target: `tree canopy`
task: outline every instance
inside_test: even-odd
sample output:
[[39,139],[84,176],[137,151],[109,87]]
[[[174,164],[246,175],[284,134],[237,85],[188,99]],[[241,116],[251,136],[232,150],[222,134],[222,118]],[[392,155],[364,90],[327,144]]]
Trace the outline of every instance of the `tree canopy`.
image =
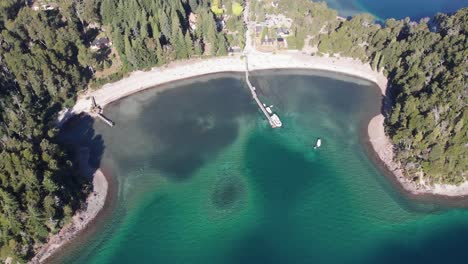
[[[90,51],[90,42],[96,38],[96,26],[110,38],[122,64],[117,68],[120,73],[161,65],[174,60],[206,55],[226,55],[230,46],[245,44],[245,26],[242,19],[242,1],[225,0],[223,10],[220,1],[196,0],[56,0],[57,8],[50,10],[33,10],[21,0],[1,0],[0,5],[0,259],[10,256],[19,261],[27,261],[34,253],[34,246],[44,242],[50,234],[58,231],[81,205],[87,193],[88,184],[75,174],[74,153],[58,141],[55,123],[59,111],[74,104],[77,94],[97,78],[93,73],[104,53]],[[395,145],[397,157],[409,177],[424,174],[426,180],[435,183],[459,183],[467,180],[468,118],[466,74],[468,53],[468,9],[464,8],[451,15],[440,14],[431,19],[418,22],[388,19],[384,25],[376,24],[371,16],[363,14],[349,19],[337,19],[337,13],[324,4],[303,0],[279,0],[279,9],[294,20],[292,31],[300,49],[305,44],[314,46],[320,55],[353,57],[369,63],[377,70],[383,70],[389,80],[389,93],[390,107],[387,111],[386,129]],[[260,18],[265,16],[266,11],[261,5],[264,1],[254,1],[252,8]],[[190,21],[190,14],[197,22]],[[303,43],[307,37],[311,43]]]
[[[243,37],[235,40],[229,37],[220,25],[219,19],[211,10],[209,0],[177,0],[173,1],[157,0],[64,0],[50,1],[55,7],[49,10],[35,10],[26,4],[30,1],[6,0],[0,2],[0,261],[9,256],[21,262],[33,257],[35,247],[46,241],[49,235],[58,232],[76,210],[80,208],[90,185],[76,174],[75,158],[72,151],[59,142],[55,125],[59,111],[74,104],[78,92],[85,90],[98,77],[92,76],[102,61],[109,64],[108,54],[101,51],[91,52],[90,44],[98,34],[105,34],[110,38],[122,63],[117,69],[120,74],[137,69],[145,69],[175,60],[204,55],[226,55],[231,41],[241,41]],[[235,20],[234,28],[244,33],[242,20]],[[190,25],[189,14],[196,14],[196,25]]]
[[396,162],[401,163],[406,175],[413,179],[419,179],[422,174],[427,183],[446,183],[457,184],[467,180],[468,164],[468,125],[466,68],[468,68],[468,8],[464,8],[451,15],[439,14],[431,19],[422,19],[419,23],[406,19],[401,20],[389,19],[383,25],[375,23],[373,17],[367,14],[357,15],[349,19],[337,19],[337,14],[323,3],[316,3],[305,0],[290,1],[280,0],[277,12],[281,12],[294,19],[295,37],[311,39],[309,45],[316,47],[318,55],[341,56],[352,57],[371,64],[374,69],[383,70],[389,81],[387,100],[391,103],[386,112],[386,130],[395,145],[396,154]]
[[244,10],[242,5],[240,3],[236,2],[235,1],[232,5],[233,14],[237,16],[241,16],[243,14],[243,10]]
[[27,259],[34,253],[32,246],[45,241],[50,233],[57,232],[80,205],[84,192],[84,183],[79,177],[75,177],[71,155],[69,151],[57,141],[57,130],[53,125],[57,117],[58,110],[73,103],[78,91],[84,89],[89,78],[89,72],[78,61],[79,50],[83,43],[78,20],[71,6],[61,11],[37,12],[20,5],[18,1],[9,1],[8,3],[2,2],[0,24],[0,188],[0,258],[10,256],[18,260]]

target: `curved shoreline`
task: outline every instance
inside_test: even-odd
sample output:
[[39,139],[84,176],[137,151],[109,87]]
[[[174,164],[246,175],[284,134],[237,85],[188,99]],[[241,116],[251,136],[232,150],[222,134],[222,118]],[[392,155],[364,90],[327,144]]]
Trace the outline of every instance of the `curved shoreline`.
[[371,119],[368,125],[368,131],[369,139],[374,151],[386,167],[393,175],[404,189],[412,194],[417,195],[427,194],[434,195],[452,197],[463,197],[468,195],[468,182],[465,182],[458,186],[446,184],[435,184],[432,186],[425,185],[424,183],[416,183],[412,181],[405,176],[400,164],[397,164],[394,160],[394,147],[390,140],[385,133],[384,124],[385,117],[381,114],[379,114]]
[[[28,263],[44,263],[64,246],[70,242],[94,220],[103,209],[108,197],[109,183],[102,170],[99,167],[92,175],[92,181],[93,191],[88,196],[85,203],[85,208],[78,210],[73,216],[70,222],[63,227],[58,233],[50,237],[46,243],[40,247],[33,259]],[[80,170],[81,174],[86,175],[91,169],[88,163],[89,153],[88,149],[81,149],[79,155]]]
[[[244,72],[246,68],[244,59],[238,55],[237,56],[202,59],[175,62],[163,67],[158,67],[146,72],[140,71],[133,72],[127,77],[119,81],[107,84],[95,91],[90,91],[79,97],[74,107],[62,112],[59,118],[59,123],[65,122],[70,117],[84,112],[90,114],[92,102],[91,97],[95,98],[97,104],[104,108],[106,105],[135,93],[160,85],[210,74],[228,72]],[[350,58],[321,57],[307,55],[297,51],[290,51],[277,54],[269,54],[257,52],[252,52],[248,54],[249,70],[299,69],[320,70],[344,74],[364,79],[375,83],[379,88],[383,97],[385,97],[388,81],[383,73],[372,70],[369,64],[365,64],[358,60]],[[426,195],[426,194],[451,197],[468,195],[468,182],[458,186],[436,184],[432,187],[417,184],[407,179],[400,168],[393,160],[394,155],[392,143],[385,133],[384,124],[385,117],[381,113],[371,119],[368,125],[367,131],[373,150],[403,188],[408,192],[415,195]],[[106,200],[108,184],[102,172],[98,169],[93,179],[93,192],[86,201],[87,209],[79,212],[73,217],[73,221],[62,229],[59,233],[50,238],[48,242],[33,259],[31,263],[42,263],[78,234],[82,230],[96,217],[103,207]],[[95,192],[100,193],[96,197]]]
[[[246,68],[245,60],[239,55],[227,57],[219,57],[207,59],[198,59],[175,62],[163,67],[156,67],[147,72],[139,71],[133,72],[127,77],[119,81],[107,84],[97,90],[88,92],[81,96],[73,108],[69,109],[60,116],[59,122],[63,122],[67,117],[84,112],[90,113],[91,107],[91,97],[95,98],[97,104],[104,108],[108,104],[130,95],[159,85],[209,74],[227,72],[244,72]],[[369,64],[355,59],[342,57],[325,57],[313,56],[297,51],[288,51],[274,54],[258,52],[252,49],[248,54],[248,66],[250,71],[261,70],[286,69],[301,69],[320,70],[344,74],[365,79],[374,83],[378,86],[383,97],[386,97],[388,80],[381,72],[374,71]],[[399,164],[396,164],[393,160],[394,155],[392,143],[385,133],[384,126],[384,116],[380,114],[370,120],[368,127],[369,140],[375,152],[388,170],[390,170],[405,190],[413,194],[427,194],[452,197],[468,195],[468,181],[459,186],[438,184],[430,186],[413,182],[404,176]]]
[[[79,97],[74,107],[62,112],[59,118],[59,122],[63,122],[70,116],[84,112],[90,113],[92,103],[91,97],[95,98],[97,104],[103,108],[108,104],[130,95],[159,85],[181,80],[209,74],[227,72],[243,72],[246,70],[245,61],[240,55],[235,56],[210,58],[208,59],[196,59],[185,61],[174,62],[166,66],[154,68],[147,72],[141,71],[135,71],[125,78],[116,82],[107,84],[95,91],[89,91]],[[363,64],[361,61],[349,58],[341,58],[310,56],[297,51],[292,51],[275,54],[271,54],[256,52],[251,52],[248,56],[249,70],[253,71],[258,70],[281,69],[306,69],[321,70],[340,73],[362,78],[378,84],[384,95],[387,82],[385,76],[372,70],[369,64]]]

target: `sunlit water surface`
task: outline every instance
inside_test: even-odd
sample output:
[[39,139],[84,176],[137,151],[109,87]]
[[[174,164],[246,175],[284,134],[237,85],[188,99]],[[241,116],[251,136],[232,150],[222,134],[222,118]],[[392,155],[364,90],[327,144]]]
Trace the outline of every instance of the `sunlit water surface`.
[[[464,263],[468,256],[468,212],[461,209],[444,210],[433,204],[410,201],[396,190],[370,160],[363,147],[367,140],[364,132],[369,119],[379,111],[380,99],[378,87],[366,81],[330,73],[290,71],[256,72],[253,78],[262,98],[282,117],[284,128],[271,130],[254,103],[240,74],[219,74],[171,84],[130,96],[107,107],[105,113],[118,124],[112,129],[99,122],[84,133],[77,124],[72,132],[92,139],[93,153],[98,156],[103,151],[101,164],[118,184],[111,207],[102,218],[93,233],[82,238],[65,252],[66,256],[55,261],[61,263],[117,264],[122,263],[422,263]],[[323,147],[317,151],[312,148],[317,137],[322,137]]]

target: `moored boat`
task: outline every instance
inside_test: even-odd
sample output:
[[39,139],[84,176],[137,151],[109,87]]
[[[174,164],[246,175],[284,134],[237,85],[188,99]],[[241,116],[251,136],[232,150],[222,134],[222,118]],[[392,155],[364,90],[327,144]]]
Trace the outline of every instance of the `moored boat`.
[[282,123],[278,116],[275,114],[274,113],[271,117],[272,125],[274,127],[282,127]]
[[321,147],[322,143],[322,142],[321,138],[317,138],[316,145],[315,143],[314,149],[317,149]]

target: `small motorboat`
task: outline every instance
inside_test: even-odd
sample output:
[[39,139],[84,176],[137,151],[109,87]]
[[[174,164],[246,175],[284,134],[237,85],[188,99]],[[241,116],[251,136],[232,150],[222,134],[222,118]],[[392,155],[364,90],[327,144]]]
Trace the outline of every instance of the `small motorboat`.
[[314,149],[317,149],[321,147],[322,143],[322,142],[321,138],[317,138],[316,145],[315,143]]

